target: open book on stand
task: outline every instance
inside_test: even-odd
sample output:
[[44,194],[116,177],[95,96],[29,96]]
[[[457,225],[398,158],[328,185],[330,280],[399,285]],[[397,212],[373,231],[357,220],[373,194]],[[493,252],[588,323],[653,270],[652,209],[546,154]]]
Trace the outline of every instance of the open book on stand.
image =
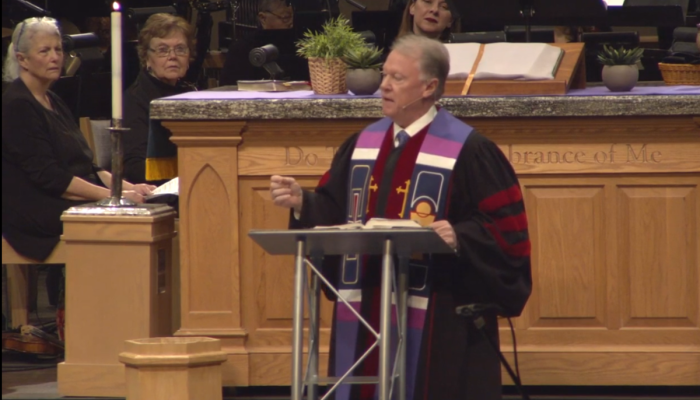
[[503,42],[490,44],[468,43],[446,44],[450,57],[450,68],[445,95],[531,95],[564,94],[571,88],[585,88],[585,71],[583,67],[583,43],[508,43]]
[[503,42],[483,45],[476,43],[466,43],[446,44],[450,57],[450,78],[466,78],[474,70],[474,80],[496,79],[515,80],[553,80],[564,52],[561,48],[544,43],[507,43]]
[[363,229],[385,229],[406,228],[410,228],[414,229],[418,228],[422,228],[416,221],[403,219],[394,219],[372,218],[365,224],[360,222],[329,226],[318,226],[313,229],[326,230],[340,230]]

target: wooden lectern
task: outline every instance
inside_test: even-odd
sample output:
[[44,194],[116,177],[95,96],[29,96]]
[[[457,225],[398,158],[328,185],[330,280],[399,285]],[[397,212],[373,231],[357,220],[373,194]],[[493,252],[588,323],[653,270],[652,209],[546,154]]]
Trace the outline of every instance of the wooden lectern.
[[[398,381],[396,399],[405,400],[406,389],[405,367],[407,307],[408,285],[408,260],[413,253],[449,254],[454,252],[431,228],[396,228],[392,229],[323,230],[316,229],[300,230],[251,230],[248,235],[270,254],[295,254],[292,357],[292,400],[302,400],[304,385],[308,390],[308,400],[316,400],[318,383],[333,384],[325,395],[324,400],[341,384],[378,384],[378,400],[390,400],[394,383]],[[322,280],[375,337],[376,341],[343,376],[323,378],[318,376],[319,311],[318,306],[320,301],[318,279]],[[379,331],[373,329],[320,273],[314,265],[306,260],[307,255],[316,261],[327,255],[343,255],[347,254],[382,255],[381,297]],[[314,271],[309,292],[309,359],[306,378],[302,377],[303,327],[304,312],[303,307],[304,289],[307,275],[305,263]],[[394,256],[398,256],[399,262],[396,293],[398,338],[396,364],[393,369],[390,361],[391,335],[391,313],[392,283],[394,279]],[[378,377],[353,377],[351,373],[376,346],[379,351]]]

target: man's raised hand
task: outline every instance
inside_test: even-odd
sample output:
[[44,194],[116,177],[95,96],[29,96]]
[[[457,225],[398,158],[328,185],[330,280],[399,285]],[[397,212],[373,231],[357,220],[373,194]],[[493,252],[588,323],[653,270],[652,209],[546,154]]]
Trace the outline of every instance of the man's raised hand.
[[274,204],[281,207],[289,208],[293,208],[297,214],[301,212],[303,193],[301,187],[293,177],[285,177],[277,175],[272,175],[270,183],[270,193]]

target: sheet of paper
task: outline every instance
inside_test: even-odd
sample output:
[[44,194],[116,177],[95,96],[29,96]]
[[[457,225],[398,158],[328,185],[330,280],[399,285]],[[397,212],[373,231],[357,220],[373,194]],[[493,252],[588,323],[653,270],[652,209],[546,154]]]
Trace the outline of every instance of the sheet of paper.
[[321,230],[346,230],[359,229],[363,229],[363,227],[362,223],[350,223],[346,224],[337,225],[325,226],[317,226],[312,229]]
[[450,69],[448,78],[459,79],[466,79],[472,69],[480,50],[481,44],[477,43],[449,43],[444,45],[447,49],[450,57]]
[[422,228],[416,221],[403,219],[394,219],[372,218],[364,225],[360,222],[328,226],[317,226],[312,229],[321,230],[341,230],[364,229],[382,229],[405,228]]
[[372,218],[365,224],[364,229],[382,229],[405,228],[422,228],[416,221],[405,219],[392,219],[376,218]]
[[150,196],[147,196],[147,200],[161,195],[170,194],[179,195],[179,178],[176,177],[160,186],[155,189]]

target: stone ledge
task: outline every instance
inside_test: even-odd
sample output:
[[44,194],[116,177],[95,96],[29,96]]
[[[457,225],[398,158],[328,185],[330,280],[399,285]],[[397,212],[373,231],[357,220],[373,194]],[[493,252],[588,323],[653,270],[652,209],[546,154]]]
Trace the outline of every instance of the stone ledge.
[[[441,99],[440,104],[458,118],[563,117],[670,116],[695,115],[700,114],[700,96],[688,95],[665,95],[629,96],[556,96],[524,97],[448,97]],[[151,118],[159,120],[237,120],[280,119],[324,119],[343,118],[348,119],[381,118],[381,99],[377,98],[335,98],[333,99],[272,99],[250,100],[156,100],[151,103]]]

